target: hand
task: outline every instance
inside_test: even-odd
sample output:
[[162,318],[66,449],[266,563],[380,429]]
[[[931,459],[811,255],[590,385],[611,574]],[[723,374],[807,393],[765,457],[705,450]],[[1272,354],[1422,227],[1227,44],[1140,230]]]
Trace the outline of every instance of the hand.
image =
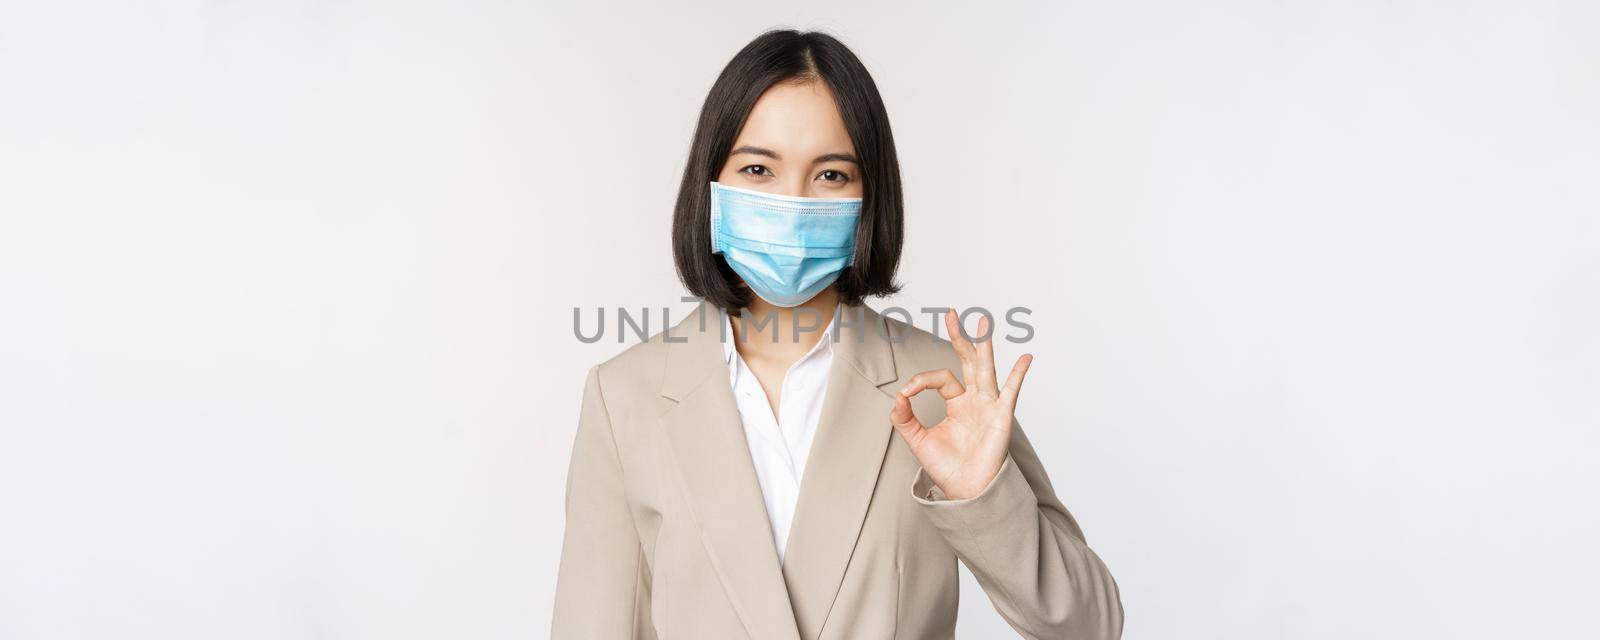
[[[906,442],[928,476],[947,498],[957,500],[974,497],[982,492],[996,476],[1004,463],[1008,448],[1017,396],[1033,356],[1024,354],[1014,365],[1004,387],[997,387],[991,336],[976,346],[964,336],[954,310],[947,310],[944,320],[954,349],[962,364],[962,379],[958,380],[949,369],[917,373],[900,391],[890,415],[891,423]],[[925,427],[914,414],[909,399],[927,389],[936,389],[946,401],[945,419],[931,428]],[[979,322],[978,335],[990,335],[989,321],[986,315]],[[963,380],[974,387],[968,390],[963,384]]]

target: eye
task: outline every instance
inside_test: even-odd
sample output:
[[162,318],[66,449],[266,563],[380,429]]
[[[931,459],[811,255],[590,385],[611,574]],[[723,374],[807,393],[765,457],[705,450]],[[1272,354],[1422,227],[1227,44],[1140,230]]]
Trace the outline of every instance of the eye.
[[739,172],[757,176],[765,176],[769,177],[773,175],[769,169],[762,165],[751,165],[741,169]]
[[850,176],[842,172],[835,170],[825,170],[818,175],[818,179],[828,182],[844,183],[850,181]]

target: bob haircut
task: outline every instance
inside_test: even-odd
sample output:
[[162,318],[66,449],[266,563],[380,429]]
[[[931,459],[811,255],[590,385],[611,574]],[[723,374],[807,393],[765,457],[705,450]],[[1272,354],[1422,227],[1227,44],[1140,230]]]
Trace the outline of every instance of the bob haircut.
[[898,163],[886,110],[872,77],[857,57],[840,41],[824,33],[774,29],[759,36],[739,51],[720,73],[702,106],[674,210],[672,241],[677,273],[689,292],[733,313],[748,306],[752,292],[711,247],[709,185],[720,173],[734,143],[754,105],[767,89],[781,82],[823,81],[830,88],[860,164],[863,183],[863,202],[852,262],[834,284],[844,304],[857,305],[866,297],[887,295],[899,291],[894,279],[903,243],[903,199]]

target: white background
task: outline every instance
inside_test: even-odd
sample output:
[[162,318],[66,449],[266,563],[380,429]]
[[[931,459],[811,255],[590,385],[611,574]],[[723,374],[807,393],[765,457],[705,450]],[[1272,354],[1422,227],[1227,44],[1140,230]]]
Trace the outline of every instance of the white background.
[[[387,2],[4,3],[0,9],[0,638],[525,638],[546,636],[562,527],[564,476],[585,370],[624,347],[573,338],[572,307],[680,305],[668,240],[670,211],[698,107],[720,67],[748,40],[774,24],[826,28],[851,44],[873,72],[889,107],[904,167],[908,229],[902,295],[876,305],[1032,307],[1038,358],[1018,411],[1062,495],[1121,584],[1129,638],[1595,637],[1600,403],[1600,11],[1583,2],[1172,2],[986,6],[833,2],[767,4],[450,2],[415,8]],[[1009,635],[973,581],[960,605],[963,638]]]

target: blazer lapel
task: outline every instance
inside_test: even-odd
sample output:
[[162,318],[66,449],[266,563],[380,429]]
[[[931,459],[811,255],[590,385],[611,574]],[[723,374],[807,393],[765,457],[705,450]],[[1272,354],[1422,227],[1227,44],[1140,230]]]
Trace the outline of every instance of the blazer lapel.
[[659,418],[687,492],[686,499],[701,530],[704,548],[739,618],[752,638],[799,638],[798,631],[774,544],[772,532],[722,356],[720,316],[714,306],[702,302],[697,312],[668,331],[666,368],[661,395],[677,402]]
[[893,391],[879,388],[898,380],[885,320],[866,306],[841,307],[838,330],[839,339],[816,434],[803,475],[795,517],[782,570],[802,638],[817,638],[836,598],[867,512],[893,431],[888,416],[894,404]]

